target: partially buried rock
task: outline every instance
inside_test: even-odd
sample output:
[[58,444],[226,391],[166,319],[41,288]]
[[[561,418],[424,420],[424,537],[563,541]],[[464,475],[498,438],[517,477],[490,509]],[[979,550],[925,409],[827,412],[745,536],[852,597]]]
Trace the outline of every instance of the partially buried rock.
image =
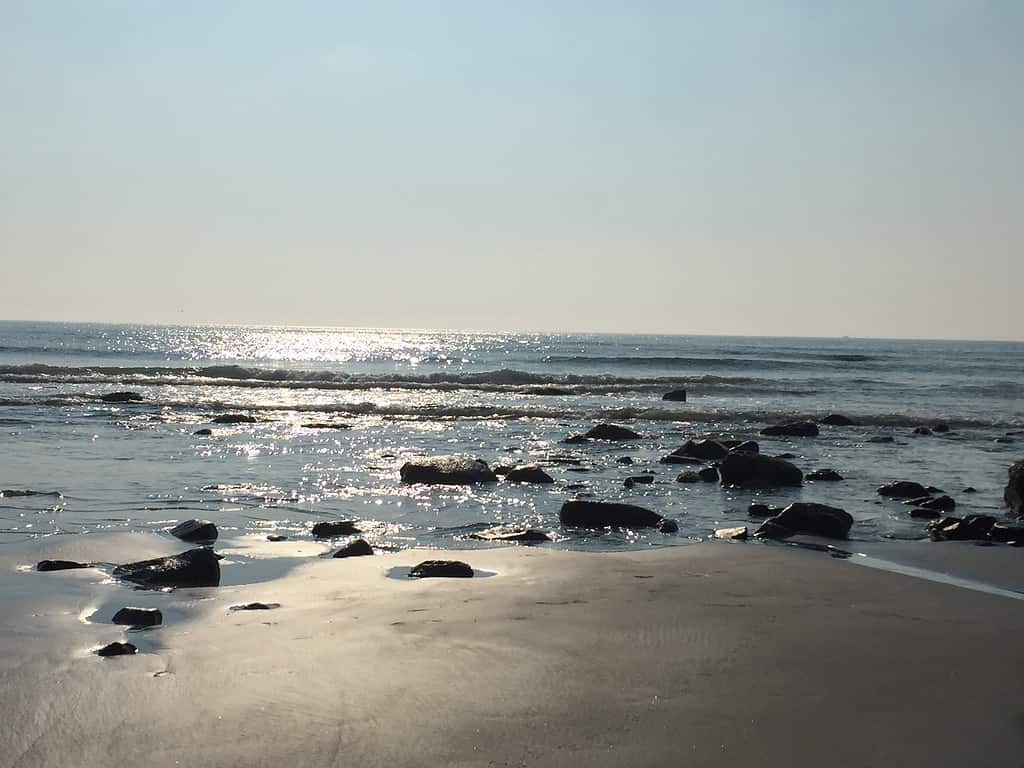
[[662,401],[682,402],[686,402],[687,398],[687,394],[685,389],[678,389],[665,393],[662,397]]
[[373,555],[374,553],[372,546],[363,539],[356,539],[344,547],[336,551],[332,556],[334,558],[346,558],[351,557]]
[[43,560],[36,564],[36,570],[42,572],[59,571],[73,569],[79,569],[91,567],[91,564],[64,560]]
[[768,519],[758,530],[755,535],[773,538],[782,538],[795,534],[807,534],[839,539],[846,539],[854,519],[843,509],[822,504],[803,502],[798,502],[789,505],[777,515]]
[[645,527],[654,527],[665,531],[673,521],[669,521],[658,514],[645,508],[631,504],[573,499],[563,503],[559,513],[560,522],[565,525],[583,528],[595,528],[618,527],[622,528]]
[[650,475],[642,475],[636,476],[627,477],[624,481],[624,485],[626,488],[630,488],[638,484],[652,484],[654,481],[654,477]]
[[176,555],[131,563],[118,566],[113,571],[114,576],[147,588],[178,587],[203,587],[218,586],[220,581],[219,555],[206,548],[197,548]]
[[549,484],[554,482],[553,478],[538,466],[532,465],[523,465],[514,467],[507,472],[505,477],[508,482],[512,482],[538,484]]
[[819,431],[818,426],[811,422],[791,422],[783,424],[770,426],[761,430],[761,435],[772,436],[787,436],[808,437],[819,436]]
[[497,526],[470,535],[470,538],[487,541],[495,541],[533,543],[550,541],[551,537],[545,532],[535,529],[525,529],[506,526]]
[[136,627],[145,627],[156,626],[162,624],[162,613],[159,609],[151,608],[126,607],[117,611],[112,619],[112,623],[120,625],[126,625]]
[[685,483],[695,483],[700,482],[700,476],[696,472],[690,471],[685,471],[676,476],[676,482]]
[[806,475],[806,479],[810,481],[822,481],[833,482],[842,481],[844,478],[837,472],[833,469],[827,468],[812,471]]
[[192,433],[195,436],[211,436],[213,433],[212,429],[208,428],[202,428],[197,430]]
[[137,653],[137,647],[130,643],[113,642],[95,651],[100,657],[109,657],[125,655],[133,655]]
[[167,531],[175,537],[187,542],[204,542],[213,541],[218,538],[218,531],[214,523],[209,521],[192,519],[181,522]]
[[114,403],[120,403],[139,402],[144,399],[142,394],[135,392],[115,392],[106,394],[99,397],[103,402]]
[[714,537],[718,539],[731,540],[744,540],[748,538],[748,530],[746,526],[717,529],[714,533]]
[[977,493],[977,489],[971,486],[970,486],[963,488],[962,493],[969,494]]
[[470,578],[474,576],[474,570],[466,563],[461,561],[445,560],[429,560],[420,563],[412,568],[408,574],[410,578]]
[[1005,504],[1010,508],[1010,514],[1019,517],[1024,517],[1024,461],[1019,461],[1012,465],[1008,471],[1008,482],[1004,492],[1004,498]]
[[312,527],[312,535],[316,538],[330,538],[353,535],[360,533],[357,520],[344,520],[340,521],[329,521],[317,523]]
[[620,457],[616,460],[618,464],[625,465],[631,465],[634,463],[634,459],[629,456]]
[[252,416],[244,414],[236,414],[223,414],[216,416],[212,419],[212,423],[221,424],[255,423],[258,420]]
[[641,435],[633,430],[614,424],[603,423],[594,427],[584,434],[584,437],[593,440],[619,441],[639,439]]
[[702,468],[697,473],[700,480],[704,482],[718,482],[720,478],[718,469],[715,466]]
[[847,416],[840,414],[829,414],[821,420],[821,423],[832,426],[853,426],[857,423]]
[[460,455],[449,455],[415,460],[405,463],[400,470],[401,482],[415,484],[464,485],[486,482],[494,482],[498,479],[485,462],[479,459]]
[[878,494],[885,497],[902,498],[914,498],[928,496],[930,495],[927,488],[917,482],[905,481],[894,481],[881,486],[877,490]]
[[731,452],[723,459],[718,468],[722,486],[731,486],[752,488],[800,485],[803,478],[802,472],[794,465],[783,459],[745,452]]

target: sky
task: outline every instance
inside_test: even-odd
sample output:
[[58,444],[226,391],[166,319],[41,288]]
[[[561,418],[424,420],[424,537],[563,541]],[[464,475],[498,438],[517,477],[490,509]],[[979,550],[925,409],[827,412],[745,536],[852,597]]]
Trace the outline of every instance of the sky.
[[595,0],[309,2],[104,0],[0,0],[0,318],[76,321],[253,323],[339,326],[1024,340],[1024,3],[1013,0],[606,2]]

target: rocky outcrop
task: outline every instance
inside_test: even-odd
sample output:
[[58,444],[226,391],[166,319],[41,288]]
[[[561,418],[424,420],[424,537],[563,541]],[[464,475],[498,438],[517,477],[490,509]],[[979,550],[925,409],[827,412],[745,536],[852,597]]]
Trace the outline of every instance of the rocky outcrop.
[[451,455],[416,460],[405,463],[400,470],[401,482],[416,484],[464,485],[487,482],[494,482],[498,479],[485,462],[479,459],[465,456]]
[[505,475],[505,479],[509,482],[540,484],[549,484],[554,482],[554,479],[537,465],[521,465],[510,469]]
[[811,437],[819,435],[819,430],[816,424],[809,422],[791,422],[783,424],[770,426],[761,430],[760,434],[767,436],[780,436]]
[[583,528],[603,528],[612,527],[625,528],[648,527],[658,528],[664,532],[678,529],[673,522],[650,510],[632,504],[574,499],[563,503],[559,513],[560,522],[564,525]]
[[833,469],[829,468],[814,470],[806,475],[807,481],[832,482],[842,481],[844,478],[837,472]]
[[137,652],[137,647],[131,643],[121,642],[113,642],[96,650],[96,654],[102,657],[110,657],[126,655],[135,655]]
[[996,542],[1012,544],[1016,546],[1024,546],[1024,525],[998,521],[989,529],[988,536],[989,540]]
[[832,413],[826,416],[821,421],[821,423],[832,426],[855,426],[856,422],[845,415]]
[[279,534],[271,534],[266,537],[267,541],[272,542],[280,542],[288,540],[289,537],[287,535]]
[[211,421],[216,424],[228,424],[251,423],[256,423],[257,419],[251,415],[237,414],[222,414],[214,417]]
[[183,541],[190,542],[209,542],[218,539],[218,531],[214,523],[209,521],[192,519],[181,522],[170,529],[169,528],[168,533]]
[[196,548],[176,555],[131,563],[118,566],[112,571],[115,577],[149,588],[176,587],[205,587],[218,586],[220,582],[219,556],[210,549],[204,548]]
[[723,486],[754,488],[800,485],[803,478],[802,472],[794,465],[786,460],[747,452],[731,452],[721,462],[717,469]]
[[162,624],[162,613],[159,609],[151,608],[126,607],[117,611],[112,619],[112,623],[120,625],[124,625],[136,627],[144,627],[157,626]]
[[37,563],[36,570],[42,572],[59,571],[63,570],[89,568],[92,564],[63,560],[44,560]]
[[1008,482],[1004,492],[1004,499],[1005,503],[1009,508],[1010,514],[1024,519],[1024,461],[1019,461],[1012,465],[1008,471]]
[[536,543],[550,541],[551,537],[546,532],[535,529],[526,529],[507,526],[497,526],[483,531],[470,534],[470,538],[486,541],[494,541],[528,543]]
[[114,392],[105,394],[100,396],[101,401],[109,403],[123,403],[140,402],[144,399],[142,394],[137,392]]
[[470,578],[474,576],[474,570],[466,563],[461,561],[445,560],[428,560],[420,563],[412,568],[408,574],[410,578]]
[[603,423],[594,427],[583,435],[586,439],[595,440],[618,441],[641,439],[640,434],[628,428],[613,424]]
[[678,389],[665,393],[662,397],[662,401],[681,402],[686,402],[687,398],[686,389]]
[[839,539],[847,539],[854,518],[842,509],[822,504],[803,502],[797,502],[786,507],[777,515],[766,520],[754,535],[772,538],[784,538],[794,534],[807,534]]
[[878,494],[885,497],[898,498],[914,498],[930,496],[928,489],[919,483],[911,481],[904,481],[893,481],[882,486],[877,489]]
[[332,558],[345,558],[352,557],[373,555],[374,551],[371,545],[365,540],[360,538],[355,540],[333,553]]
[[358,526],[358,520],[342,520],[340,521],[328,521],[316,523],[312,528],[312,535],[316,538],[333,538],[341,536],[346,536],[355,535],[361,532]]

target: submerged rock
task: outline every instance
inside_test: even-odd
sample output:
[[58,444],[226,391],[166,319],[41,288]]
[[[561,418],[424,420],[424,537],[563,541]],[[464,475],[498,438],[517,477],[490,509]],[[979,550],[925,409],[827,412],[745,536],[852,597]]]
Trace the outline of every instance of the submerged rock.
[[332,558],[343,558],[373,555],[374,551],[371,545],[365,539],[356,539],[333,553]]
[[144,627],[157,626],[162,624],[162,613],[159,609],[151,608],[126,607],[117,611],[111,620],[114,624],[138,627]]
[[1019,517],[1024,517],[1024,461],[1019,461],[1009,467],[1008,474],[1008,482],[1004,492],[1004,501],[1010,511],[1010,514]]
[[783,424],[770,426],[761,430],[760,434],[768,436],[789,436],[806,437],[819,436],[819,431],[818,426],[811,422],[791,422]]
[[745,452],[731,452],[723,459],[718,468],[722,486],[732,486],[752,488],[800,485],[803,478],[802,472],[794,465],[783,459]]
[[890,435],[877,435],[866,438],[866,442],[871,443],[895,443],[895,438]]
[[471,533],[470,538],[487,541],[501,541],[510,542],[533,543],[550,541],[551,537],[546,532],[535,529],[525,529],[506,526],[497,526],[479,532]]
[[170,529],[169,528],[168,533],[186,542],[204,542],[213,541],[218,538],[218,531],[214,523],[209,521],[192,519],[181,522]]
[[845,415],[832,413],[828,415],[821,420],[821,423],[832,426],[855,426],[856,422]]
[[564,525],[585,528],[595,528],[618,527],[624,528],[643,527],[652,527],[664,530],[666,525],[672,522],[658,514],[645,508],[631,504],[573,499],[563,503],[559,513],[560,522]]
[[914,498],[928,496],[930,495],[928,489],[919,483],[911,481],[893,481],[882,486],[877,489],[878,494],[885,497],[900,498]]
[[918,435],[927,436],[932,434],[932,430],[926,426],[919,426],[913,429],[913,434]]
[[948,424],[940,422],[932,426],[932,431],[936,433],[946,433],[950,431],[950,428]]
[[833,482],[842,481],[844,478],[837,472],[833,469],[829,468],[814,470],[806,475],[806,479],[810,481],[822,481]]
[[496,482],[497,478],[485,462],[479,459],[460,455],[449,455],[415,460],[405,463],[400,470],[401,482],[415,484],[464,485],[486,482]]
[[27,497],[40,495],[49,496],[61,496],[62,494],[58,491],[45,492],[26,489],[5,489],[0,491],[0,498],[8,498]]
[[429,560],[420,563],[412,568],[408,574],[410,578],[435,578],[439,577],[450,578],[470,578],[474,576],[474,570],[466,563],[461,561],[445,560]]
[[312,535],[316,538],[332,538],[342,536],[356,535],[361,532],[358,526],[358,520],[344,520],[340,521],[328,521],[316,523],[312,528]]
[[[946,512],[955,509],[956,505],[955,500],[948,496],[944,495],[932,498],[916,499],[914,505],[923,509]],[[911,502],[903,502],[909,504]]]
[[654,481],[654,477],[650,475],[641,475],[637,476],[632,476],[625,478],[623,487],[630,488],[638,484],[652,484]]
[[112,571],[115,577],[149,588],[174,587],[203,587],[218,586],[220,581],[219,555],[206,548],[197,548],[175,555],[136,562],[118,566]]
[[839,539],[846,539],[854,521],[851,515],[842,509],[822,504],[803,502],[796,502],[786,507],[777,515],[766,520],[754,535],[774,538],[781,538],[800,533]]
[[538,484],[549,484],[554,482],[553,478],[537,465],[521,465],[510,469],[506,474],[506,480],[512,482]]
[[942,513],[936,510],[924,508],[914,508],[916,509],[911,509],[909,513],[912,518],[921,519],[936,519],[940,517]]
[[102,657],[109,657],[125,655],[133,655],[137,653],[137,647],[131,643],[121,642],[113,642],[96,650],[96,654]]
[[100,399],[104,402],[111,403],[122,403],[139,402],[144,399],[142,394],[137,392],[115,392],[101,395]]
[[775,516],[782,512],[782,508],[772,507],[762,503],[751,503],[748,509],[748,516],[755,518],[765,518]]
[[625,465],[630,465],[634,464],[634,459],[629,456],[620,457],[616,460],[618,464]]
[[37,563],[36,570],[42,572],[59,571],[63,570],[89,568],[92,564],[63,560],[44,560]]
[[662,401],[681,402],[686,402],[687,398],[687,394],[685,389],[678,389],[665,393],[662,397]]
[[573,390],[566,388],[550,386],[536,386],[528,389],[527,394],[543,396],[565,396],[573,394]]
[[223,414],[215,416],[211,421],[216,424],[256,423],[257,419],[250,415],[234,413],[236,414]]
[[731,540],[744,540],[748,538],[748,530],[746,526],[717,529],[714,533],[714,537],[718,539]]
[[197,430],[192,433],[195,436],[211,436],[213,433],[212,429],[208,428],[202,428]]
[[607,423],[603,423],[594,427],[584,434],[584,437],[593,440],[621,441],[638,439],[642,438],[640,434],[628,428],[621,426]]

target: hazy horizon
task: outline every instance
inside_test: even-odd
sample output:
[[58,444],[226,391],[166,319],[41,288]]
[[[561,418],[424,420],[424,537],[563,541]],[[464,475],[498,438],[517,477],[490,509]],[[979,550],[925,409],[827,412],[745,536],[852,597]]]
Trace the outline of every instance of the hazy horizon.
[[633,8],[606,2],[381,4],[93,2],[48,4],[0,1],[0,113],[7,141],[0,148],[0,246],[4,283],[2,316],[17,321],[259,325],[834,338],[1024,341],[1018,310],[1024,277],[1024,195],[1023,4],[987,0],[839,3],[648,3]]

